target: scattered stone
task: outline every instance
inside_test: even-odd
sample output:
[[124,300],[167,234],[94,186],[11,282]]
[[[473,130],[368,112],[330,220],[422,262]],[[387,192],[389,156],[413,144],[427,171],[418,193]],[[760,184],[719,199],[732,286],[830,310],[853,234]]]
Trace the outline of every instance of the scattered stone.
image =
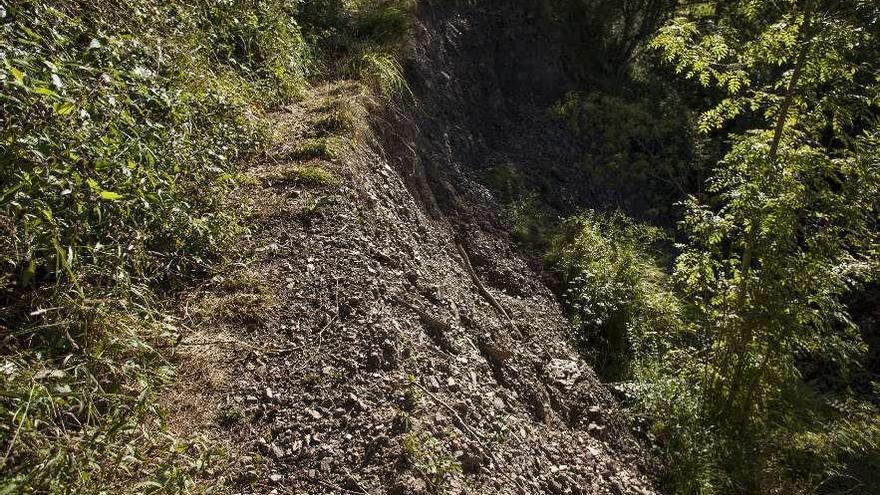
[[271,452],[273,456],[277,459],[281,459],[285,456],[285,452],[284,451],[281,447],[276,444],[272,444],[271,447]]
[[560,482],[556,480],[549,480],[547,483],[547,488],[549,492],[554,494],[561,495],[564,493],[564,488]]
[[462,470],[465,474],[477,474],[480,472],[482,464],[482,460],[479,456],[469,453],[463,455],[460,459]]
[[553,359],[546,365],[545,370],[550,379],[562,388],[569,389],[575,384],[582,374],[582,370],[580,365],[577,361],[561,359]]
[[366,405],[358,398],[358,396],[351,392],[346,399],[345,403],[345,407],[351,410],[362,411],[367,409]]
[[440,385],[438,381],[435,376],[430,376],[427,380],[427,388],[432,391],[436,391],[440,389]]
[[382,351],[384,360],[387,365],[386,368],[389,369],[396,369],[399,362],[399,358],[397,348],[391,340],[385,339],[382,344]]
[[382,358],[377,352],[373,352],[368,355],[367,361],[367,369],[370,371],[376,371],[382,368]]
[[408,475],[395,483],[389,490],[388,495],[423,495],[428,493],[427,486],[425,482],[410,475]]
[[[277,313],[242,330],[256,348],[285,348],[290,352],[265,354],[245,352],[234,361],[247,370],[224,381],[246,414],[240,428],[246,452],[275,460],[268,464],[269,480],[280,493],[341,492],[385,492],[400,495],[422,495],[434,490],[432,473],[417,472],[420,466],[399,462],[417,448],[424,463],[457,459],[462,472],[443,472],[443,489],[455,494],[545,494],[612,493],[608,478],[625,466],[633,477],[617,476],[628,493],[640,493],[642,471],[633,438],[609,426],[602,440],[596,432],[602,424],[621,425],[601,385],[565,339],[566,322],[551,294],[518,255],[506,235],[497,235],[494,201],[486,190],[444,163],[427,177],[429,187],[444,186],[440,215],[449,211],[448,223],[434,221],[409,194],[405,180],[380,157],[363,156],[363,163],[337,162],[343,192],[303,190],[298,197],[285,193],[268,224],[261,224],[250,241],[257,246],[276,241],[284,253],[255,266],[277,297]],[[516,341],[507,320],[481,296],[456,255],[454,242],[466,243],[478,277],[532,338]],[[420,394],[419,406],[405,414],[399,409],[412,372],[430,393]],[[321,220],[304,229],[298,218],[284,218],[285,212],[298,211],[320,200]],[[372,208],[364,208],[363,195],[377,192],[374,168],[388,169],[384,189]],[[412,148],[430,159],[420,139]],[[480,152],[480,136],[473,132],[474,151]],[[322,488],[305,477],[328,483]],[[308,122],[296,125],[308,132]],[[416,223],[424,225],[415,237]],[[425,134],[438,131],[430,125]]]

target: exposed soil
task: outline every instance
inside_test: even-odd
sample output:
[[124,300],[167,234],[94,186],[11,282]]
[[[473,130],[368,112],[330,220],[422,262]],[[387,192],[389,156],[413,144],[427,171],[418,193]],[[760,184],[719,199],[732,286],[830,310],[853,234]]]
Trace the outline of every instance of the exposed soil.
[[[252,235],[242,241],[242,266],[210,283],[190,300],[192,322],[202,322],[183,343],[184,374],[180,390],[168,398],[177,428],[216,430],[240,453],[239,484],[243,493],[447,493],[558,494],[653,493],[642,450],[619,414],[617,404],[568,341],[569,326],[536,264],[528,262],[509,238],[501,210],[479,179],[485,167],[505,160],[540,171],[573,169],[578,153],[563,130],[545,120],[542,109],[567,89],[563,69],[553,58],[554,40],[541,30],[534,3],[489,1],[470,6],[463,2],[420,2],[407,65],[417,104],[403,104],[366,124],[367,95],[356,85],[340,84],[316,89],[312,98],[275,116],[281,144],[252,171],[261,180],[244,195],[254,211]],[[354,142],[331,160],[316,159],[304,165],[291,158],[295,146],[341,112],[355,125],[344,132]],[[306,165],[334,172],[340,181],[307,181],[298,173]]]
[[485,183],[495,168],[505,166],[514,169],[526,179],[525,187],[539,194],[543,202],[562,213],[602,201],[602,191],[594,191],[581,163],[584,154],[578,142],[550,112],[550,107],[575,86],[565,70],[560,35],[546,22],[543,2],[531,0],[518,1],[492,0],[469,5],[451,6],[443,2],[420,2],[407,57],[410,84],[416,96],[416,105],[396,110],[383,128],[389,161],[400,164],[401,171],[416,172],[416,180],[407,178],[412,189],[424,197],[427,181],[434,197],[422,198],[429,210],[437,205],[445,215],[467,214],[468,206],[458,199],[464,193],[455,181]]

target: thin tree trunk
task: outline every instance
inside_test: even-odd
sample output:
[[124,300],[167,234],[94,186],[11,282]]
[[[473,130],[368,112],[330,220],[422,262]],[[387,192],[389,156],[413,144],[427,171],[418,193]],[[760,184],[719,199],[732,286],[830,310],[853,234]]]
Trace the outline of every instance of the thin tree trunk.
[[795,98],[798,84],[806,64],[810,48],[810,42],[812,26],[812,10],[813,2],[808,0],[805,15],[804,25],[802,29],[802,35],[804,38],[786,94],[785,98],[777,116],[776,126],[769,156],[771,162],[775,162],[777,158],[779,148],[788,114]]
[[[773,139],[768,157],[771,163],[775,163],[778,158],[778,151],[783,135],[789,112],[796,96],[797,88],[809,55],[812,25],[813,1],[807,0],[804,23],[801,32],[804,39],[798,55],[792,76],[784,99],[777,116]],[[751,268],[754,246],[757,235],[757,222],[753,219],[749,224],[746,248],[744,252],[741,267],[742,281],[739,295],[740,303],[743,302],[748,283],[748,276]]]
[[[802,43],[797,57],[792,75],[782,104],[777,115],[773,139],[768,157],[771,163],[775,163],[778,159],[778,152],[785,128],[789,113],[796,97],[798,86],[808,59],[812,39],[813,1],[807,0],[804,16],[804,23],[801,29]],[[741,279],[738,294],[738,310],[740,314],[744,311],[759,224],[759,219],[751,219],[746,234],[746,244],[743,254],[740,271]],[[748,358],[746,354],[747,347],[755,330],[750,326],[746,326],[741,334],[733,341],[733,354],[737,362],[731,383],[731,389],[726,400],[725,408],[730,406],[740,388],[739,382],[744,374]]]

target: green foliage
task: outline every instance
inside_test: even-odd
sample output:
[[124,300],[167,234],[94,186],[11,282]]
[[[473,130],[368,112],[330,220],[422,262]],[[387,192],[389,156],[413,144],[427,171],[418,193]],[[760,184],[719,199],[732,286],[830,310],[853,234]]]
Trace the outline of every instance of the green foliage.
[[413,96],[403,72],[403,68],[393,54],[372,49],[364,49],[358,58],[353,61],[353,71],[358,74],[359,78],[372,84],[386,97],[401,96]]
[[552,0],[544,3],[548,17],[558,26],[563,38],[563,49],[574,74],[580,79],[600,84],[609,89],[619,82],[621,77],[626,78],[634,60],[644,49],[644,44],[677,2],[673,0]]
[[[179,72],[181,53],[187,41],[174,39],[174,31],[188,29],[198,21],[181,12],[180,25],[161,26],[168,36],[139,35],[154,18],[164,18],[173,6],[160,8],[144,2],[110,16],[97,7],[77,13],[46,2],[21,2],[7,8],[3,37],[8,41],[0,74],[3,98],[2,214],[16,226],[15,251],[3,251],[4,271],[18,272],[21,284],[37,285],[45,278],[61,279],[73,287],[88,285],[113,286],[120,276],[151,278],[170,265],[179,273],[192,272],[221,241],[232,218],[222,211],[212,191],[227,188],[231,177],[223,171],[231,161],[256,145],[262,137],[258,125],[246,118],[249,103],[235,96],[233,89],[217,85],[204,86],[197,76]],[[89,266],[102,267],[102,273],[95,273]]]
[[339,179],[333,174],[320,166],[314,165],[307,165],[303,166],[293,166],[281,169],[267,176],[267,180],[273,183],[291,182],[304,185],[315,186],[322,186],[335,185],[339,183]]
[[697,189],[702,178],[691,130],[691,117],[686,107],[670,98],[647,98],[635,99],[598,92],[570,93],[553,108],[553,113],[565,122],[585,144],[584,166],[599,189],[610,190],[641,205],[639,209],[654,217],[670,214],[666,206],[686,196],[689,192]]
[[192,8],[199,8],[194,27],[198,33],[204,33],[200,48],[209,53],[208,61],[229,68],[246,79],[249,83],[264,94],[259,98],[267,98],[273,102],[284,102],[298,95],[301,91],[303,79],[316,72],[314,48],[305,42],[298,23],[299,11],[298,2],[287,2],[279,0],[232,0],[228,1],[203,1]]
[[[878,56],[880,52],[880,13],[875,2],[798,1],[701,2],[682,5],[649,45],[678,74],[695,82],[696,98],[678,102],[610,89],[608,81],[591,81],[589,92],[570,94],[553,109],[585,142],[588,168],[610,189],[686,198],[673,276],[668,281],[650,246],[656,240],[628,219],[591,214],[566,221],[551,245],[550,258],[566,281],[565,297],[589,354],[623,356],[616,362],[593,358],[614,376],[632,380],[627,388],[635,393],[632,411],[644,419],[665,466],[662,488],[671,493],[873,493],[879,485],[874,472],[879,464],[877,377],[858,369],[864,345],[844,303],[846,296],[878,277],[880,235],[877,226],[880,179]],[[700,163],[703,148],[721,157],[703,188]],[[640,65],[633,88],[654,86],[657,70]],[[808,373],[821,366],[821,381]],[[687,108],[703,107],[693,119]]]
[[[808,47],[809,55],[798,85],[798,92],[801,96],[785,119],[815,133],[830,131],[839,139],[846,140],[856,135],[872,117],[869,107],[877,103],[877,82],[871,69],[877,54],[876,6],[866,0],[840,4],[819,0],[802,1],[787,0],[782,2],[752,1],[748,2],[707,2],[718,15],[710,17],[689,15],[677,18],[662,28],[650,45],[661,52],[664,60],[673,64],[677,73],[718,91],[719,97],[714,107],[705,112],[700,120],[700,130],[707,132],[718,129],[733,119],[742,118],[774,120],[778,115],[785,96],[783,91],[793,76],[793,67],[800,48]],[[809,32],[804,32],[806,12],[810,20]]]
[[[836,159],[805,143],[788,142],[782,150],[779,163],[767,160],[768,135],[751,134],[738,141],[709,187],[721,197],[724,205],[715,212],[692,202],[685,223],[690,241],[677,262],[677,276],[703,316],[703,323],[719,344],[708,361],[720,367],[714,373],[723,377],[734,368],[733,378],[758,382],[751,386],[772,389],[797,377],[794,359],[799,352],[815,353],[844,363],[859,350],[859,335],[841,302],[842,295],[873,275],[876,263],[865,250],[879,241],[873,223],[874,199],[880,191],[880,169],[871,157],[878,150],[868,150]],[[755,402],[768,395],[742,391],[732,382],[725,394],[730,402],[749,401],[734,407],[763,409]],[[744,271],[742,260],[747,251],[758,266]]]
[[868,471],[880,465],[880,410],[876,405],[862,399],[833,394],[818,394],[808,386],[799,386],[788,391],[785,400],[777,402],[757,423],[735,435],[729,435],[720,419],[706,414],[702,370],[694,348],[686,356],[683,349],[670,358],[680,358],[672,365],[658,364],[652,374],[644,374],[633,411],[650,423],[649,433],[666,468],[661,481],[667,493],[871,493],[877,482],[876,474]]
[[[250,72],[213,68],[218,56],[199,58],[229,24],[210,32],[202,30],[219,16],[216,10],[202,11],[183,2],[156,4],[147,1],[111,6],[101,2],[82,2],[76,9],[64,2],[30,1],[2,5],[0,64],[0,140],[0,215],[6,231],[0,244],[0,304],[7,372],[2,375],[3,489],[19,493],[85,491],[175,493],[186,489],[208,466],[212,450],[165,434],[154,393],[173,377],[173,370],[154,346],[170,346],[173,336],[151,291],[200,273],[237,229],[235,211],[225,210],[224,198],[234,184],[229,165],[264,140],[260,122],[249,116],[268,100],[256,102],[245,98],[259,92]],[[257,70],[259,62],[251,60],[248,70]]]
[[[50,329],[64,323],[62,318],[72,318],[77,324],[66,337],[62,334],[53,337],[64,342],[55,345],[69,348],[63,361],[41,348],[22,349],[13,354],[6,352],[0,382],[4,400],[0,401],[3,476],[0,480],[0,493],[180,493],[193,488],[193,479],[211,476],[222,483],[224,474],[216,470],[222,453],[200,438],[182,439],[165,432],[155,398],[157,390],[174,379],[174,370],[157,349],[156,345],[169,345],[176,336],[176,330],[156,312],[133,314],[129,308],[116,304],[94,302],[84,317],[82,308],[56,308],[37,317]],[[19,335],[34,329],[20,329]]]
[[322,159],[330,161],[336,160],[345,144],[341,138],[331,138],[323,137],[319,138],[308,139],[294,149],[290,156],[291,159],[302,161],[314,159]]
[[731,446],[723,443],[724,438],[714,434],[715,425],[701,413],[702,396],[698,386],[700,382],[699,367],[694,364],[694,353],[698,348],[679,347],[657,357],[653,366],[644,367],[631,411],[649,425],[649,436],[664,467],[660,481],[661,486],[667,493],[712,495],[728,492],[732,482],[725,456]]
[[[850,24],[852,12],[829,11],[811,1],[804,11],[788,6],[751,5],[752,10],[733,9],[733,16],[743,16],[755,29],[731,29],[700,35],[694,22],[678,20],[665,28],[654,42],[686,75],[720,87],[739,103],[730,108],[747,107],[773,122],[775,127],[733,136],[733,146],[710,181],[709,189],[719,206],[712,208],[690,199],[684,225],[690,240],[677,264],[677,275],[703,315],[703,324],[718,343],[708,361],[719,366],[711,389],[726,398],[717,403],[744,420],[777,388],[797,377],[793,359],[800,349],[847,357],[854,351],[855,332],[840,301],[844,292],[874,275],[877,234],[874,222],[880,173],[877,163],[876,125],[867,133],[851,131],[866,126],[849,117],[842,127],[825,116],[833,108],[850,117],[868,112],[864,105],[877,98],[877,88],[851,86],[865,66],[851,64],[856,41],[869,44],[876,38]],[[792,50],[798,53],[793,72],[768,79],[763,68],[789,62]],[[739,113],[723,113],[716,107],[706,112],[704,119],[712,129]],[[841,95],[820,90],[831,81],[842,86],[861,104],[839,101]],[[826,132],[839,140],[822,146]],[[781,97],[770,93],[776,88],[788,88]]]
[[492,168],[487,178],[487,183],[504,207],[511,225],[512,234],[516,240],[539,250],[545,250],[556,227],[558,220],[554,218],[549,208],[541,202],[539,195],[527,185],[527,181],[521,170],[512,164],[506,163]]
[[351,44],[350,53],[352,54],[344,66],[343,73],[350,77],[365,81],[379,90],[380,94],[388,98],[413,96],[405,78],[403,69],[398,60],[401,41],[409,29],[409,14],[414,5],[412,0],[357,0],[352,3],[352,31],[355,35],[346,42]]
[[[843,302],[844,295],[877,276],[877,198],[880,191],[880,151],[878,144],[876,58],[878,47],[876,6],[809,0],[805,2],[712,2],[712,15],[690,12],[661,29],[652,44],[678,72],[717,93],[716,103],[700,117],[700,131],[725,135],[731,146],[707,183],[707,198],[688,198],[682,228],[685,237],[674,273],[685,300],[692,302],[697,331],[689,359],[657,370],[656,387],[641,395],[641,407],[654,422],[654,432],[670,465],[668,483],[672,491],[683,493],[769,493],[782,489],[803,494],[835,483],[846,459],[876,463],[877,407],[847,386],[819,392],[802,382],[802,362],[820,358],[845,372],[855,364],[864,346]],[[687,393],[685,403],[671,404],[667,394]]]
[[547,258],[560,274],[565,285],[564,299],[577,327],[577,337],[583,341],[585,349],[603,374],[617,378],[631,378],[640,374],[639,366],[645,365],[669,346],[681,340],[688,331],[684,318],[684,307],[670,287],[656,251],[650,251],[649,247],[666,239],[659,229],[638,224],[621,214],[605,215],[588,212],[564,221],[558,234],[553,237]]
[[399,44],[409,28],[409,15],[413,5],[412,0],[355,0],[349,3],[353,19],[353,28],[354,38],[362,43],[367,42],[372,45],[386,46]]
[[[164,358],[177,339],[164,295],[208,271],[232,239],[241,232],[242,211],[228,199],[241,178],[234,165],[267,143],[265,111],[301,97],[309,79],[344,76],[335,69],[371,50],[386,67],[386,79],[377,79],[377,87],[391,91],[402,83],[387,79],[388,68],[400,69],[390,58],[406,29],[409,3],[399,1],[311,2],[276,0],[136,0],[129,2],[42,0],[0,1],[0,325],[2,356],[0,378],[0,493],[177,493],[191,491],[198,476],[212,476],[222,491],[223,475],[212,471],[215,451],[196,439],[179,439],[166,432],[155,394],[174,377],[173,367]],[[290,174],[296,181],[316,185],[335,184],[338,178],[318,167],[298,167]],[[300,158],[333,158],[339,150],[335,137],[305,143]],[[272,303],[256,293],[251,299],[234,301],[244,318],[251,307]],[[338,9],[338,16],[314,20],[309,12]],[[351,123],[338,113],[325,132]]]
[[411,431],[403,438],[403,451],[411,467],[424,479],[430,484],[433,493],[444,493],[450,477],[462,471],[461,464],[447,452],[440,440],[428,432]]
[[403,69],[398,61],[402,42],[409,29],[411,11],[414,5],[413,0],[323,0],[303,3],[300,10],[305,36],[325,51],[325,56],[321,57],[323,70],[332,76],[362,80],[370,84],[387,98],[412,96],[403,74]]
[[342,134],[345,134],[355,129],[357,124],[357,118],[349,107],[334,102],[334,104],[327,111],[313,123],[313,131],[321,137],[328,138]]

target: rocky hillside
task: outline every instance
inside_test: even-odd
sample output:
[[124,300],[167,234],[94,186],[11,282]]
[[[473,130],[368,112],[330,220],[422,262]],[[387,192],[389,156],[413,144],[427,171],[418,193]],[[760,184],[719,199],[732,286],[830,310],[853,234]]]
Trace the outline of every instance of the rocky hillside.
[[569,326],[541,272],[511,241],[500,207],[479,180],[485,168],[505,162],[559,169],[573,164],[578,153],[562,130],[544,121],[542,109],[566,90],[567,81],[551,35],[539,26],[538,2],[494,2],[420,2],[405,59],[413,99],[393,105],[376,105],[357,84],[340,83],[316,89],[310,97],[274,116],[281,144],[252,168],[256,180],[243,195],[253,214],[253,233],[241,243],[242,263],[189,297],[193,330],[182,342],[182,386],[166,397],[176,429],[214,429],[237,453],[238,484],[245,493],[387,493],[622,494],[653,493],[644,453],[619,414],[617,404],[569,342]]

